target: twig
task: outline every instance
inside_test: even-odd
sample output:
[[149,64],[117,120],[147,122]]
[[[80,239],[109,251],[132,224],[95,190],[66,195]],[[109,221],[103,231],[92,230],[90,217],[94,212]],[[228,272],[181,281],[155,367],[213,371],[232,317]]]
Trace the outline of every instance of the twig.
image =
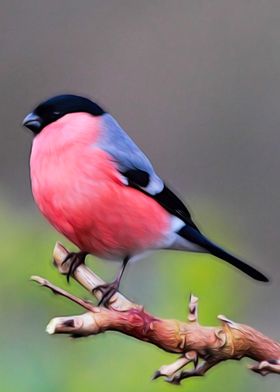
[[[93,295],[97,298],[98,302],[102,296],[102,292],[99,290],[94,290],[99,286],[106,282],[103,280],[87,267],[86,265],[82,264],[75,271],[73,278],[84,287]],[[67,275],[69,268],[70,264],[70,260],[64,263],[63,263],[69,253],[63,245],[57,242],[54,249],[53,254],[53,262],[56,267],[61,274]],[[133,303],[126,298],[120,293],[116,293],[109,301],[110,307],[112,309],[122,311],[140,306]]]
[[[188,322],[169,319],[160,319],[146,312],[142,306],[133,303],[118,292],[114,295],[107,308],[97,307],[55,286],[43,278],[37,277],[31,278],[56,293],[65,297],[85,308],[90,312],[78,316],[60,317],[52,319],[46,328],[49,334],[65,333],[75,337],[91,335],[114,330],[134,337],[140,340],[151,343],[168,352],[180,354],[179,358],[171,364],[162,366],[155,372],[153,379],[164,376],[166,381],[178,385],[183,379],[193,377],[202,376],[212,367],[223,361],[231,359],[238,360],[244,357],[249,357],[259,363],[250,367],[251,370],[264,376],[270,373],[280,374],[280,344],[251,327],[234,322],[223,316],[218,316],[222,326],[216,327],[209,327],[201,326],[198,322],[198,298],[191,295],[189,303]],[[74,273],[74,279],[99,299],[102,294],[94,288],[105,282],[84,265],[80,265]],[[69,262],[62,263],[69,252],[61,245],[57,243],[54,250],[54,263],[61,274],[68,274]],[[193,369],[188,371],[180,370],[190,363],[193,363]]]
[[30,279],[36,282],[41,286],[47,287],[48,288],[55,294],[63,296],[69,299],[73,302],[83,307],[89,311],[94,312],[96,308],[88,302],[73,295],[49,282],[48,280],[38,276],[33,275]]

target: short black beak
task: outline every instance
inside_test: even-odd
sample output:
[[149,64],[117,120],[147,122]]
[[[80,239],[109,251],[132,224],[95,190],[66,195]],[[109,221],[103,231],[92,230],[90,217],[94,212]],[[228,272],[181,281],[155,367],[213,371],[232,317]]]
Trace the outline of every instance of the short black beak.
[[22,123],[22,125],[28,128],[33,132],[35,133],[39,133],[42,127],[42,122],[40,117],[32,112],[25,117]]

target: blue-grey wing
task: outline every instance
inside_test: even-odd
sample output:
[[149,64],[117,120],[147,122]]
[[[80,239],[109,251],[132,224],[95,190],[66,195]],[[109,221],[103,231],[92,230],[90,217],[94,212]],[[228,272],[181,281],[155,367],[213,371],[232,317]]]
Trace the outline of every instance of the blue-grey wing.
[[191,218],[190,212],[181,200],[168,188],[160,177],[156,173],[150,161],[142,151],[126,133],[112,116],[108,114],[102,115],[103,123],[102,135],[99,141],[98,145],[111,156],[128,185],[133,187],[145,193],[153,198],[169,212],[173,215],[178,217],[186,223],[198,230]]
[[112,116],[108,114],[102,116],[103,123],[102,135],[98,144],[102,149],[111,155],[117,165],[120,172],[129,182],[134,180],[138,185],[140,187],[148,193],[153,195],[162,191],[164,184],[160,177],[156,173],[150,161],[146,156],[130,137],[126,133]]

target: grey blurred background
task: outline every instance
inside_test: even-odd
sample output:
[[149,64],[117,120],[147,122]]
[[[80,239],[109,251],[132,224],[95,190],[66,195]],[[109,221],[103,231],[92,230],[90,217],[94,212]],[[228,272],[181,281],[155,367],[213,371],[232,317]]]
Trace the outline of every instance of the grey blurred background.
[[[13,226],[14,216],[5,211],[17,212],[20,217],[28,217],[25,227],[32,226],[34,220],[42,230],[50,230],[39,215],[33,203],[29,182],[28,159],[32,137],[20,125],[24,116],[41,100],[60,93],[75,93],[91,97],[110,111],[151,158],[159,173],[188,203],[198,224],[212,238],[260,268],[272,278],[272,284],[265,286],[237,277],[231,293],[230,301],[235,304],[232,313],[225,308],[217,310],[244,322],[254,324],[272,337],[279,337],[279,323],[280,319],[279,292],[280,273],[279,262],[280,181],[279,177],[280,155],[280,1],[242,0],[228,1],[218,0],[88,1],[52,1],[11,0],[1,2],[0,29],[1,60],[0,65],[0,104],[1,132],[0,198],[5,214],[3,232],[7,223]],[[265,380],[246,373],[246,380],[254,388],[277,390],[277,379],[273,377]],[[191,289],[197,289],[194,281]]]

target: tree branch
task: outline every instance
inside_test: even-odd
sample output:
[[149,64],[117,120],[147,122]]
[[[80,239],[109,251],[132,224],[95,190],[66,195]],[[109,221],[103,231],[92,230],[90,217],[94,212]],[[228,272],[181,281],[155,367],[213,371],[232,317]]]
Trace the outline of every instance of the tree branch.
[[[250,367],[251,370],[264,376],[270,373],[280,373],[280,344],[247,325],[236,323],[221,315],[217,317],[221,322],[221,326],[213,327],[201,326],[198,322],[198,298],[191,295],[189,302],[188,322],[169,319],[160,319],[146,312],[143,307],[130,301],[118,292],[111,298],[108,308],[94,306],[89,302],[76,297],[66,291],[55,286],[45,279],[33,275],[31,279],[50,289],[56,294],[63,296],[85,308],[88,312],[81,315],[55,318],[50,321],[46,329],[49,334],[70,334],[74,337],[87,336],[114,330],[155,345],[162,349],[171,353],[180,354],[179,358],[171,364],[162,366],[155,372],[153,379],[164,376],[166,381],[175,384],[180,384],[181,380],[191,377],[202,376],[212,367],[223,361],[231,359],[238,360],[244,357],[249,357],[258,363]],[[105,282],[84,265],[80,265],[75,272],[73,278],[90,292],[100,301],[101,293],[96,287]],[[54,264],[61,274],[67,274],[69,267],[69,261],[63,264],[68,252],[62,245],[57,243],[54,249]],[[180,370],[190,363],[193,363],[193,369],[188,371]]]

